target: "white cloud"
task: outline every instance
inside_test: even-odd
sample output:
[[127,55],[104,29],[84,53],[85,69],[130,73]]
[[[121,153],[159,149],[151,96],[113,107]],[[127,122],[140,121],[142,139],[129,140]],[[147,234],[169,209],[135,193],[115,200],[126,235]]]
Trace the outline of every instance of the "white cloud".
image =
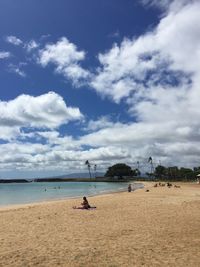
[[53,44],[47,44],[44,49],[41,49],[39,54],[38,61],[43,67],[45,67],[49,64],[54,64],[56,67],[55,71],[63,75],[68,79],[72,80],[73,84],[79,85],[83,79],[89,78],[90,74],[87,70],[86,70],[80,66],[79,62],[83,61],[85,58],[85,52],[83,51],[78,51],[76,45],[72,44],[74,43],[69,42],[67,38],[63,37],[57,43]]
[[[81,149],[81,144],[71,136],[66,135],[62,136],[58,131],[53,130],[50,131],[39,131],[35,132],[32,134],[32,138],[35,138],[41,140],[41,138],[45,139],[47,144],[48,143],[50,146],[54,146],[54,149],[59,148],[59,151],[63,151],[61,152],[68,150],[66,151],[72,150],[77,151]],[[25,137],[28,135],[24,134]]]
[[0,51],[0,59],[9,58],[11,56],[10,52],[4,51]]
[[9,72],[15,73],[20,76],[22,77],[26,77],[26,74],[24,70],[22,70],[21,65],[21,64],[18,65],[10,64],[9,63],[8,68]]
[[108,116],[103,116],[101,117],[97,120],[89,120],[88,124],[87,125],[84,129],[86,131],[93,131],[91,132],[106,128],[112,128],[112,127],[117,125],[121,126],[123,124],[119,123],[116,123],[112,122],[111,118]]
[[116,31],[108,35],[108,37],[113,38],[119,38],[120,37],[120,33],[119,30]]
[[38,43],[34,40],[32,40],[30,41],[25,44],[25,49],[26,47],[27,52],[31,52],[33,50],[39,47],[39,43]]
[[3,101],[0,102],[0,127],[2,127],[2,130],[0,134],[0,138],[5,139],[15,138],[19,135],[21,127],[29,127],[36,128],[53,129],[59,127],[60,125],[68,123],[70,121],[83,119],[83,116],[78,108],[71,107],[67,107],[62,97],[57,94],[52,92],[46,94],[35,97],[28,95],[20,95],[15,99],[7,102]]
[[[115,162],[121,160],[126,160],[130,155],[127,150],[119,147],[111,146],[102,147],[104,146],[97,148],[92,148],[86,151],[83,151],[79,152],[80,156],[79,159],[83,162],[88,159],[90,159],[91,162],[95,162],[97,163],[102,162],[104,161],[109,167],[109,163],[110,165],[112,161]],[[76,157],[77,159],[77,156]]]
[[[79,171],[87,172],[87,168],[85,165],[85,161],[89,158],[92,165],[97,164],[99,171],[104,171],[112,162],[116,162],[116,160],[125,160],[129,156],[126,150],[120,148],[116,148],[111,146],[96,148],[92,148],[86,151],[70,149],[67,144],[58,145],[52,147],[52,144],[39,144],[15,142],[12,142],[8,144],[4,144],[0,146],[0,152],[2,156],[0,161],[0,165],[1,169],[8,170],[35,171],[37,168],[37,171],[48,171],[53,170],[61,173],[64,169],[65,173],[67,172]],[[32,175],[34,175],[34,171]]]
[[178,10],[185,5],[190,4],[191,4],[197,0],[164,0],[160,1],[156,0],[141,0],[141,2],[144,6],[151,7],[156,7],[160,9],[165,12],[169,12],[169,10],[175,11],[173,10]]
[[[88,155],[96,160],[103,160],[108,163],[106,153],[103,158],[98,158],[98,152],[99,148],[106,147],[114,154],[121,149],[122,153],[112,159],[110,164],[118,162],[125,162],[130,164],[134,164],[139,160],[143,165],[143,171],[148,168],[148,157],[152,156],[155,164],[159,164],[159,160],[165,165],[170,165],[189,166],[191,167],[199,165],[198,161],[200,154],[200,143],[199,139],[200,131],[200,126],[193,127],[192,125],[188,126],[183,126],[181,122],[171,121],[166,121],[164,118],[163,122],[142,122],[126,124],[113,124],[112,127],[108,127],[89,134],[82,137],[79,142],[82,144],[90,146],[97,149],[93,149],[93,154],[90,155],[91,151],[88,151]],[[96,152],[97,157],[94,156]]]
[[132,94],[138,92],[144,84],[151,81],[152,77],[152,73],[157,75],[157,83],[161,83],[165,77],[164,71],[171,71],[170,76],[176,76],[175,71],[181,71],[180,77],[186,75],[190,75],[198,72],[200,59],[199,46],[200,40],[199,27],[196,26],[200,24],[199,11],[200,3],[195,0],[192,4],[184,5],[178,10],[171,10],[166,16],[162,18],[158,26],[151,32],[132,40],[126,38],[119,47],[116,43],[110,51],[103,54],[99,54],[98,58],[101,65],[96,76],[92,80],[91,85],[96,91],[103,95],[107,95],[116,102],[128,97]]
[[17,46],[21,45],[23,43],[20,39],[15,36],[10,35],[12,36],[7,36],[5,40],[9,43],[10,43]]
[[[165,10],[168,9],[170,5],[173,1],[174,0],[164,0],[160,1],[154,0],[141,0],[141,3],[145,6],[146,6],[155,7],[153,6],[163,9],[161,10]],[[182,1],[184,0],[179,0]]]
[[22,77],[26,77],[26,73],[18,68],[15,68],[14,71],[16,73],[20,76]]

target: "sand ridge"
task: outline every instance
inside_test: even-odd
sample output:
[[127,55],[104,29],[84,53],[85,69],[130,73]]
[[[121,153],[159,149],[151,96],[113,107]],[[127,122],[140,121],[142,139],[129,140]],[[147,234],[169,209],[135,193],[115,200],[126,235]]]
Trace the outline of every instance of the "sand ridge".
[[89,198],[91,204],[97,206],[97,210],[73,210],[71,206],[80,205],[81,199],[73,199],[14,207],[0,210],[0,266],[10,266],[14,267],[33,266],[113,266],[200,266],[200,186],[195,184],[181,183],[181,188],[170,188],[164,187],[154,188],[152,183],[145,183],[145,188],[130,193],[126,192],[115,194],[102,195]]

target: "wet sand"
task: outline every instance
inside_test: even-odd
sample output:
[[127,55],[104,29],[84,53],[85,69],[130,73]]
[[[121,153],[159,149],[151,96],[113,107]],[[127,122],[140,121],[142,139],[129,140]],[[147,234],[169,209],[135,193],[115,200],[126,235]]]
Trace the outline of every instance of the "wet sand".
[[107,266],[111,267],[118,266],[200,266],[200,185],[189,183],[180,183],[181,188],[172,188],[162,187],[154,188],[152,183],[145,183],[145,188],[130,193],[126,192],[97,196],[89,198],[89,202],[98,208],[93,210],[75,210],[71,207],[79,205],[82,199],[73,199],[3,208],[0,209],[0,266],[24,267],[33,266],[87,266]]

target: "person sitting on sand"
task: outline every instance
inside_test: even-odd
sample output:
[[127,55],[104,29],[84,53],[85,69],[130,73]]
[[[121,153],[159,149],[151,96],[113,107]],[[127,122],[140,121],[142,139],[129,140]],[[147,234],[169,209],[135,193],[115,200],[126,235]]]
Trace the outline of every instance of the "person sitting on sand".
[[171,188],[172,184],[168,182],[167,185],[168,188]]
[[76,209],[86,209],[95,208],[97,207],[92,207],[90,206],[88,201],[86,197],[84,195],[83,200],[84,201],[80,204],[83,206],[79,207],[74,206],[73,208]]
[[86,197],[84,195],[83,200],[82,204],[81,202],[82,207],[86,209],[90,208],[89,202],[88,201]]

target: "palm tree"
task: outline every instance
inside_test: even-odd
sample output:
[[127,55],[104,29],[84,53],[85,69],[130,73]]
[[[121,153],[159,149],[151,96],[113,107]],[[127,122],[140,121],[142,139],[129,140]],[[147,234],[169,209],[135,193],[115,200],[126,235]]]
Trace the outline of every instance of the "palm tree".
[[153,161],[152,157],[149,157],[148,159],[148,163],[150,163],[151,170],[150,173],[153,174],[154,170]]
[[141,172],[140,171],[140,163],[141,162],[137,161],[137,170],[136,168],[137,172],[137,176],[138,174],[140,177]]
[[90,170],[91,166],[88,160],[86,160],[85,165],[87,165],[90,177],[91,180],[91,171]]
[[96,174],[97,166],[95,163],[94,168],[95,177],[96,179]]

